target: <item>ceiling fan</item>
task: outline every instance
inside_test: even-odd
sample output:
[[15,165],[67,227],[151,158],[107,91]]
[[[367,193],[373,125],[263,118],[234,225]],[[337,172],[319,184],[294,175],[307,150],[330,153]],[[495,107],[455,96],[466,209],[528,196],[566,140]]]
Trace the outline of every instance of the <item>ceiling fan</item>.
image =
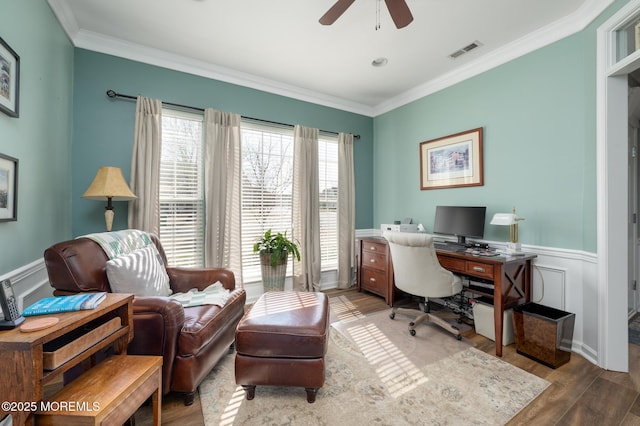
[[[405,0],[384,0],[394,23],[398,29],[405,27],[413,21],[413,17]],[[323,25],[331,25],[353,4],[355,0],[338,0],[318,21]]]

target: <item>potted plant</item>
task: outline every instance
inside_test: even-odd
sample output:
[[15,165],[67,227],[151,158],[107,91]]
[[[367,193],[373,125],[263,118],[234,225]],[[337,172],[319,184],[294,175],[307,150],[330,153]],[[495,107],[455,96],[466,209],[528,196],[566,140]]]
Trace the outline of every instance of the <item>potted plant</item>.
[[297,245],[292,241],[287,238],[286,233],[273,233],[270,228],[253,246],[253,252],[259,252],[261,261],[261,269],[264,291],[284,290],[284,284],[287,262],[289,254],[294,255],[300,261],[300,254]]

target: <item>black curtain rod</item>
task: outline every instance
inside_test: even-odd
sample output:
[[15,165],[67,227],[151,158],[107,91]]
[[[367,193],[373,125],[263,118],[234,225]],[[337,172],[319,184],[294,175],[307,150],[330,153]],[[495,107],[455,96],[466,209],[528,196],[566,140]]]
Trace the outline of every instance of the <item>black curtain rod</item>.
[[[243,118],[254,121],[275,125],[289,127],[293,127],[293,125],[285,123],[278,122],[250,117],[242,116]],[[133,100],[137,100],[137,97],[118,93],[113,90],[108,90],[106,93],[109,98],[123,98]],[[168,102],[162,101],[163,104],[175,107],[203,112],[204,112],[204,108],[190,106]],[[331,134],[338,135],[338,132],[330,131],[320,130],[320,132]],[[360,139],[360,135],[354,135],[354,139]]]

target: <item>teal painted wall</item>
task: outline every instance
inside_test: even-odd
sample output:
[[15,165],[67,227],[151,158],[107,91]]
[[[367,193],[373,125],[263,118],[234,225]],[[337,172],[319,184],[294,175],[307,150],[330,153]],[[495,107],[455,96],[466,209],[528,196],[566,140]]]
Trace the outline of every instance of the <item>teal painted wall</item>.
[[55,242],[65,239],[70,235],[71,221],[70,187],[71,183],[71,146],[73,47],[45,1],[3,0],[2,5],[2,23],[0,27],[0,36],[20,57],[19,118],[12,118],[0,112],[0,153],[19,159],[18,194],[18,220],[14,222],[0,222],[0,275],[42,258],[44,249]]
[[[586,30],[465,81],[382,115],[374,119],[374,226],[408,216],[432,229],[436,205],[487,205],[485,239],[497,241],[508,241],[508,228],[488,224],[495,212],[510,212],[513,207],[526,220],[520,224],[520,241],[525,244],[575,249],[596,252],[596,153],[595,134],[596,48],[595,23]],[[419,175],[419,142],[479,127],[484,128],[484,186],[420,191]]]
[[[356,192],[357,228],[369,228],[373,224],[373,118],[292,99],[193,75],[76,48],[74,71],[74,138],[72,162],[73,175],[72,194],[72,232],[74,236],[105,230],[103,215],[105,203],[82,199],[81,196],[93,179],[98,167],[108,165],[121,167],[128,181],[130,173],[130,162],[133,143],[135,101],[109,99],[105,94],[108,89],[134,96],[138,94],[174,103],[200,107],[210,107],[251,117],[361,135],[354,145]],[[126,228],[126,202],[116,202],[114,229]]]

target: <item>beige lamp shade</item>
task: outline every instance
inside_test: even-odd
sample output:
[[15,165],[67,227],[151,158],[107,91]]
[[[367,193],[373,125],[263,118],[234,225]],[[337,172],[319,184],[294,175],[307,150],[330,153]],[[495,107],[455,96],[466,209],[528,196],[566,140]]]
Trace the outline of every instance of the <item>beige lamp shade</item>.
[[102,200],[107,199],[107,205],[105,209],[105,220],[107,231],[111,231],[114,214],[112,201],[126,201],[136,199],[136,195],[132,193],[125,180],[120,168],[114,167],[100,167],[92,183],[82,196],[84,198],[96,200]]
[[110,197],[113,201],[126,201],[138,198],[131,191],[125,180],[120,168],[116,167],[100,167],[92,183],[82,196],[84,198],[99,200],[103,200]]

